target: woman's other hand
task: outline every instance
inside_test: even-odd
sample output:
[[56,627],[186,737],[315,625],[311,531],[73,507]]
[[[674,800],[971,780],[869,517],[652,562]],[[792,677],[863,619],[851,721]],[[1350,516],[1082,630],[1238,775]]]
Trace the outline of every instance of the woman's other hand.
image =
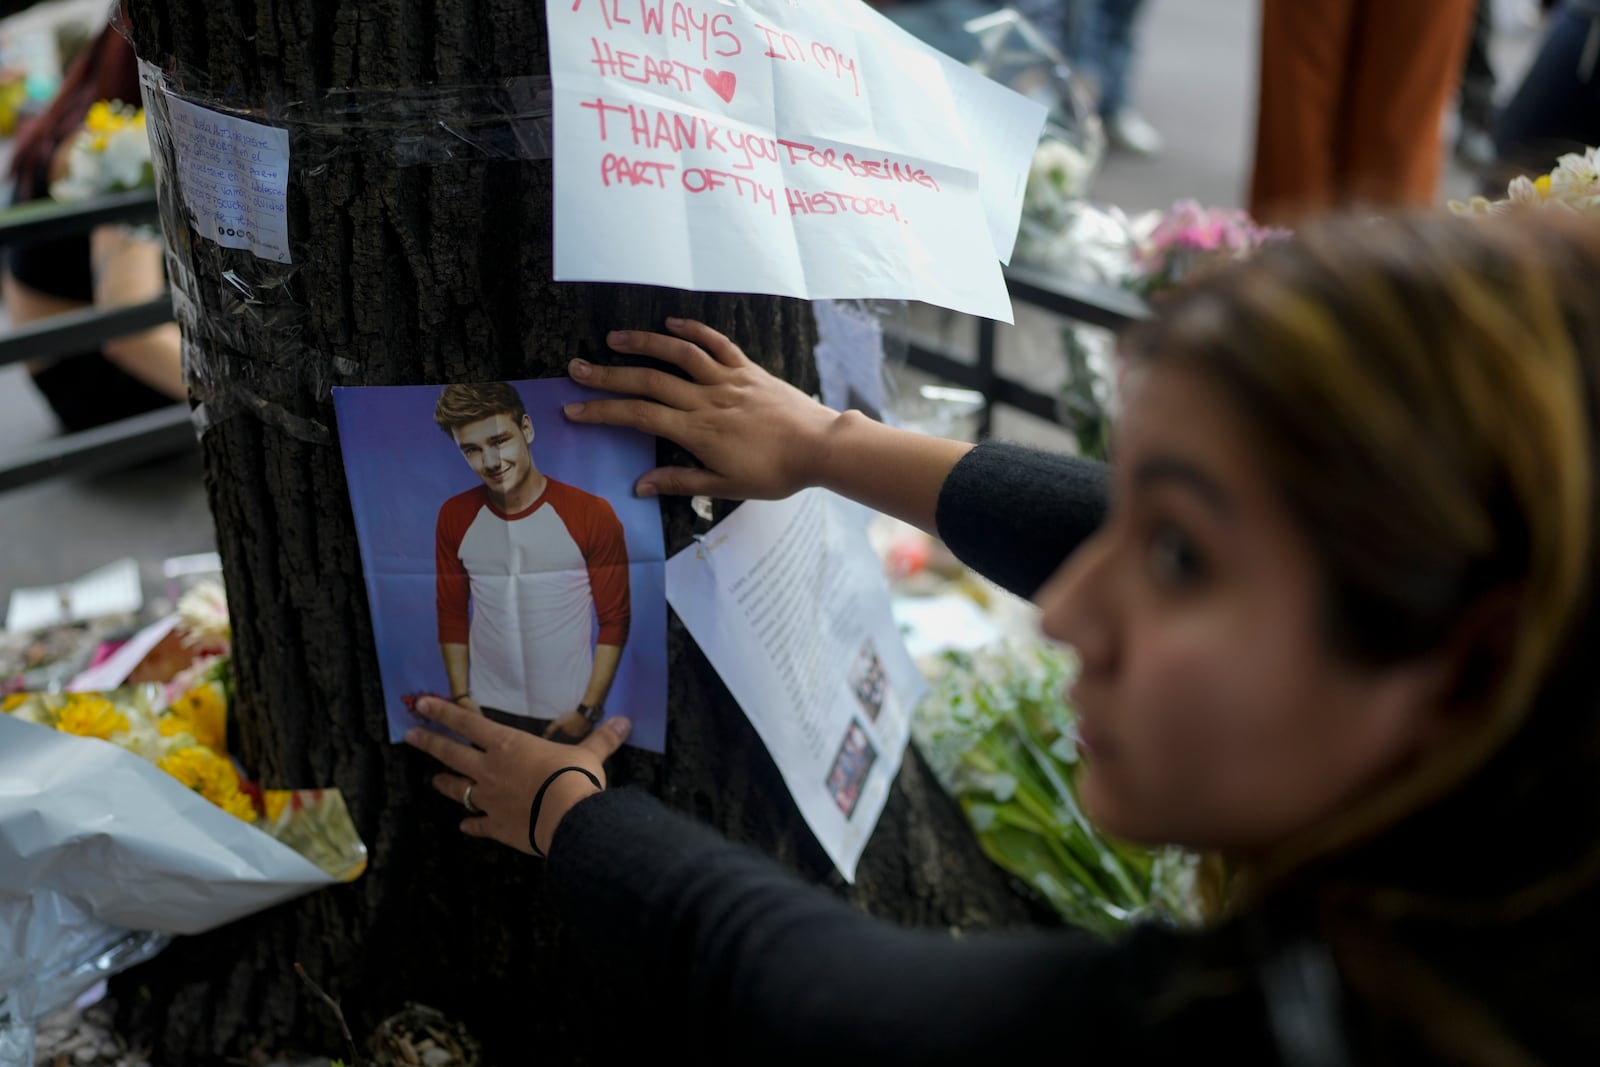
[[651,470],[636,483],[639,495],[703,495],[726,499],[779,499],[819,483],[832,431],[841,416],[751,362],[736,344],[703,323],[668,318],[667,325],[677,336],[638,331],[619,331],[608,335],[608,345],[619,352],[648,356],[686,372],[688,380],[656,369],[643,367],[601,367],[577,359],[568,367],[572,379],[581,384],[631,397],[595,400],[567,407],[570,421],[624,426],[669,439],[699,458],[705,469],[670,467]]
[[[420,728],[409,731],[406,743],[438,759],[452,772],[434,776],[433,788],[468,812],[460,830],[470,836],[490,838],[533,856],[546,853],[560,821],[575,804],[603,789],[606,778],[604,763],[627,738],[631,723],[619,717],[604,722],[578,744],[555,743],[489,720],[480,713],[436,698],[418,700],[416,714],[450,730],[469,744]],[[536,825],[530,826],[530,813],[536,796],[548,780]],[[585,775],[572,770],[550,780],[550,776],[565,767],[581,767],[602,784],[598,788]]]

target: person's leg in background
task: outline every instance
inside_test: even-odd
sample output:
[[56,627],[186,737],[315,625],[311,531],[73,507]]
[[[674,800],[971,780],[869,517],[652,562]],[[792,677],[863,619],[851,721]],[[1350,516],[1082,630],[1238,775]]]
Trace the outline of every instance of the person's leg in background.
[[[1331,209],[1338,203],[1337,154],[1353,20],[1359,0],[1262,0],[1259,96],[1254,165],[1249,200],[1250,213],[1260,222],[1289,225],[1303,216]],[[1409,4],[1423,0],[1394,0]]]
[[1600,144],[1600,14],[1591,15],[1568,8],[1558,11],[1527,75],[1498,118],[1495,129],[1496,152],[1504,173],[1498,175],[1492,192],[1504,196],[1505,181],[1517,174],[1535,175],[1551,171],[1560,155]]
[[1370,208],[1429,207],[1434,205],[1443,163],[1442,122],[1460,81],[1477,0],[1361,0],[1352,39],[1349,105],[1343,116],[1339,145],[1341,206]]
[[1066,56],[1073,56],[1076,35],[1077,9],[1083,0],[1011,0],[1009,5],[1031,23],[1046,39]]
[[1489,51],[1493,33],[1493,0],[1477,0],[1476,11],[1461,81],[1458,111],[1460,124],[1455,146],[1455,154],[1464,164],[1476,168],[1484,168],[1494,163],[1495,149],[1492,134],[1494,122],[1494,101],[1496,78]]
[[1161,151],[1162,141],[1159,132],[1133,107],[1131,96],[1133,70],[1138,54],[1138,22],[1146,5],[1144,0],[1092,0],[1079,51],[1080,57],[1098,70],[1100,86],[1099,110],[1110,142],[1113,146],[1144,155],[1153,155]]

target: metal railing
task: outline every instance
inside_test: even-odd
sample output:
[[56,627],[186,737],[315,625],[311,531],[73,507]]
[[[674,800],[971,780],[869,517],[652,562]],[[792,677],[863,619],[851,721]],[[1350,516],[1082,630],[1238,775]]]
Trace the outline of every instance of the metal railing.
[[[187,405],[176,404],[169,408],[84,431],[62,435],[0,456],[0,492],[65,475],[85,475],[118,470],[179,449],[194,439]],[[107,341],[172,321],[171,297],[163,295],[142,304],[107,309],[91,308],[42,319],[0,335],[0,367],[23,361],[47,361],[97,349]],[[139,189],[73,205],[44,201],[17,206],[0,214],[0,248],[83,233],[103,224],[151,222],[159,215],[154,193]]]
[[[188,405],[177,405],[85,431],[61,435],[0,457],[0,493],[54,477],[91,475],[122,469],[194,444]],[[994,407],[1007,406],[1051,422],[1062,423],[1058,398],[998,372],[999,325],[989,319],[978,321],[976,353],[964,353],[922,339],[906,338],[909,366],[951,384],[981,393],[986,401],[979,429],[984,436],[991,432]],[[55,316],[0,335],[0,366],[27,360],[51,360],[95,349],[106,342],[172,320],[171,297],[164,295],[142,304],[110,309],[91,309]],[[1139,298],[1119,290],[1060,279],[1035,270],[1011,266],[1005,276],[1014,302],[1039,308],[1063,319],[1118,331],[1150,314]],[[105,223],[150,221],[158,214],[155,197],[148,190],[110,196],[85,204],[30,203],[0,214],[0,247],[83,232]]]
[[[986,403],[979,420],[979,435],[985,437],[991,433],[996,405],[1014,408],[1040,419],[1062,425],[1059,397],[1037,390],[1025,382],[1002,374],[998,371],[999,331],[1009,328],[987,319],[978,320],[975,360],[962,358],[963,353],[921,338],[899,337],[907,345],[907,365],[947,382],[983,394]],[[1006,280],[1013,303],[1033,306],[1068,321],[1101,327],[1116,332],[1150,316],[1149,308],[1139,297],[1122,290],[1059,278],[1033,269],[1015,266],[1006,268]]]

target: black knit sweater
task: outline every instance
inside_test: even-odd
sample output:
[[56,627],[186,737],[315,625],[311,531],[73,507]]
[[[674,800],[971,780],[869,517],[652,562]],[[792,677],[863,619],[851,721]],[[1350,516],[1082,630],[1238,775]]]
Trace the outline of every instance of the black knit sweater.
[[[584,800],[562,820],[551,846],[547,877],[556,900],[611,974],[627,975],[629,1012],[652,1008],[649,1045],[673,1049],[675,1062],[762,1064],[964,1064],[1050,1061],[1091,1064],[1193,1061],[1215,1052],[1231,1064],[1282,1063],[1255,965],[1242,937],[1145,927],[1111,944],[1070,931],[967,935],[901,929],[871,917],[635,790],[617,789]],[[936,518],[947,544],[976,569],[1016,592],[1029,595],[1102,519],[1107,475],[1099,465],[1001,445],[976,448],[953,470],[941,494]],[[1296,1062],[1338,1064],[1338,1056]]]

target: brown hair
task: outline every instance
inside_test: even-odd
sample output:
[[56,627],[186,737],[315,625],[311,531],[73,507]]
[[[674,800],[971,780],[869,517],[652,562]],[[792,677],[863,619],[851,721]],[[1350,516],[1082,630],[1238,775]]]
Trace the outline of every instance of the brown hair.
[[117,100],[139,107],[141,99],[136,56],[129,41],[109,25],[70,63],[56,96],[43,113],[29,123],[19,134],[9,170],[16,182],[18,201],[31,199],[46,193],[52,162],[58,149],[76,134],[82,126],[91,106],[99,100]]
[[436,404],[434,415],[436,424],[447,434],[467,424],[500,415],[508,415],[519,424],[526,415],[525,404],[515,388],[504,382],[491,383],[453,384],[444,387]]
[[1560,1005],[1600,1004],[1600,981],[1590,972],[1600,919],[1600,675],[1588,668],[1597,637],[1595,580],[1597,383],[1600,379],[1600,228],[1574,215],[1539,212],[1482,221],[1419,216],[1389,222],[1323,222],[1173,296],[1158,319],[1130,334],[1123,349],[1135,361],[1184,364],[1218,385],[1255,441],[1261,462],[1320,559],[1328,640],[1351,660],[1378,667],[1454,647],[1464,663],[1456,690],[1464,724],[1458,734],[1357,805],[1248,870],[1241,902],[1252,905],[1295,893],[1309,900],[1348,985],[1375,1014],[1395,1018],[1430,1049],[1465,1062],[1531,1062],[1600,1025]]

